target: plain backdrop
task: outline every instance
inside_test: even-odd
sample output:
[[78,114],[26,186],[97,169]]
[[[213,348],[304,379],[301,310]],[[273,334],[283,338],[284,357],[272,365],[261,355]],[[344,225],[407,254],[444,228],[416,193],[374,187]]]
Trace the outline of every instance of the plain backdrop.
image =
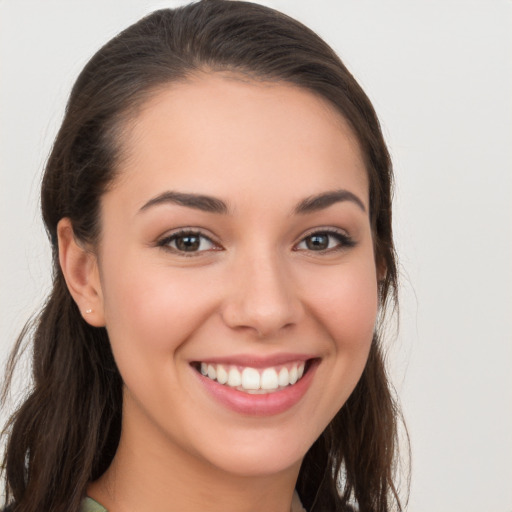
[[[397,181],[394,224],[401,263],[402,297],[399,335],[390,341],[389,360],[392,376],[402,402],[412,444],[412,486],[408,510],[416,512],[512,512],[512,100],[512,2],[508,0],[271,0],[262,2],[300,19],[324,37],[336,50],[373,100],[393,157]],[[146,13],[157,8],[178,5],[174,1],[129,0],[0,0],[0,359],[4,359],[26,319],[42,302],[49,285],[49,248],[39,216],[38,191],[42,168],[57,130],[72,82],[90,56],[108,39]]]

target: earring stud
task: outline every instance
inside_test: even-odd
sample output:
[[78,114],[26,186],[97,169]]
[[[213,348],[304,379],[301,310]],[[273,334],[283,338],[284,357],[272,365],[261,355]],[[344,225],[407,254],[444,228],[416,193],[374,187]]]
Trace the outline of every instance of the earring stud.
[[92,309],[88,309],[84,311],[86,312],[84,313],[89,314],[93,312],[93,310]]

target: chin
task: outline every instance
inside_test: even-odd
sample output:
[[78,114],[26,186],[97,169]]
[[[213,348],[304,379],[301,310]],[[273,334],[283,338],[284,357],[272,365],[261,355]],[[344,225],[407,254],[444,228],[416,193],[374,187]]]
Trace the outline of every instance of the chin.
[[231,442],[219,440],[218,444],[209,447],[203,455],[215,466],[224,472],[243,477],[265,477],[289,471],[298,471],[305,455],[316,438],[300,439],[296,434],[288,435],[281,433],[272,434],[262,429],[262,432],[255,432],[244,439],[233,437]]
[[216,466],[225,472],[242,477],[268,477],[285,472],[293,470],[298,472],[301,463],[305,453],[297,457],[297,454],[280,453],[274,454],[263,453],[259,449],[259,453],[226,455]]

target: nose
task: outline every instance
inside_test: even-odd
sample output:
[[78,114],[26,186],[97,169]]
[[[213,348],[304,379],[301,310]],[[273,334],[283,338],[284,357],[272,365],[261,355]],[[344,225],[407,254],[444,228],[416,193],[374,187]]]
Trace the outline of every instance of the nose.
[[296,291],[294,280],[285,263],[270,251],[263,254],[241,257],[235,262],[230,270],[230,281],[229,292],[225,298],[222,310],[223,320],[230,328],[251,331],[261,338],[269,337],[295,325],[299,322],[304,312],[303,305]]

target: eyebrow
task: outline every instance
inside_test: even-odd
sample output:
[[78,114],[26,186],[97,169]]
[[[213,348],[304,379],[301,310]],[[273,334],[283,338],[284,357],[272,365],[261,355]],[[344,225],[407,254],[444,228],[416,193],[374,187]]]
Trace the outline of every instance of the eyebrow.
[[[172,191],[167,191],[151,199],[140,208],[139,213],[155,206],[169,203],[196,209],[210,213],[223,214],[229,213],[228,205],[221,199],[214,197],[205,195]],[[360,198],[348,190],[341,189],[327,192],[307,197],[298,203],[294,210],[294,214],[305,214],[314,212],[325,209],[337,203],[348,201],[354,203],[364,212],[367,212],[364,204]]]
[[294,211],[295,214],[303,214],[315,212],[327,208],[336,203],[348,201],[357,205],[362,211],[366,213],[366,209],[364,204],[360,198],[348,190],[341,189],[339,190],[330,191],[308,197],[301,201],[296,207]]
[[211,213],[224,214],[228,213],[228,207],[225,202],[217,198],[209,196],[187,193],[183,193],[172,191],[167,191],[150,200],[141,207],[139,211],[141,212],[154,206],[169,203],[196,209]]

